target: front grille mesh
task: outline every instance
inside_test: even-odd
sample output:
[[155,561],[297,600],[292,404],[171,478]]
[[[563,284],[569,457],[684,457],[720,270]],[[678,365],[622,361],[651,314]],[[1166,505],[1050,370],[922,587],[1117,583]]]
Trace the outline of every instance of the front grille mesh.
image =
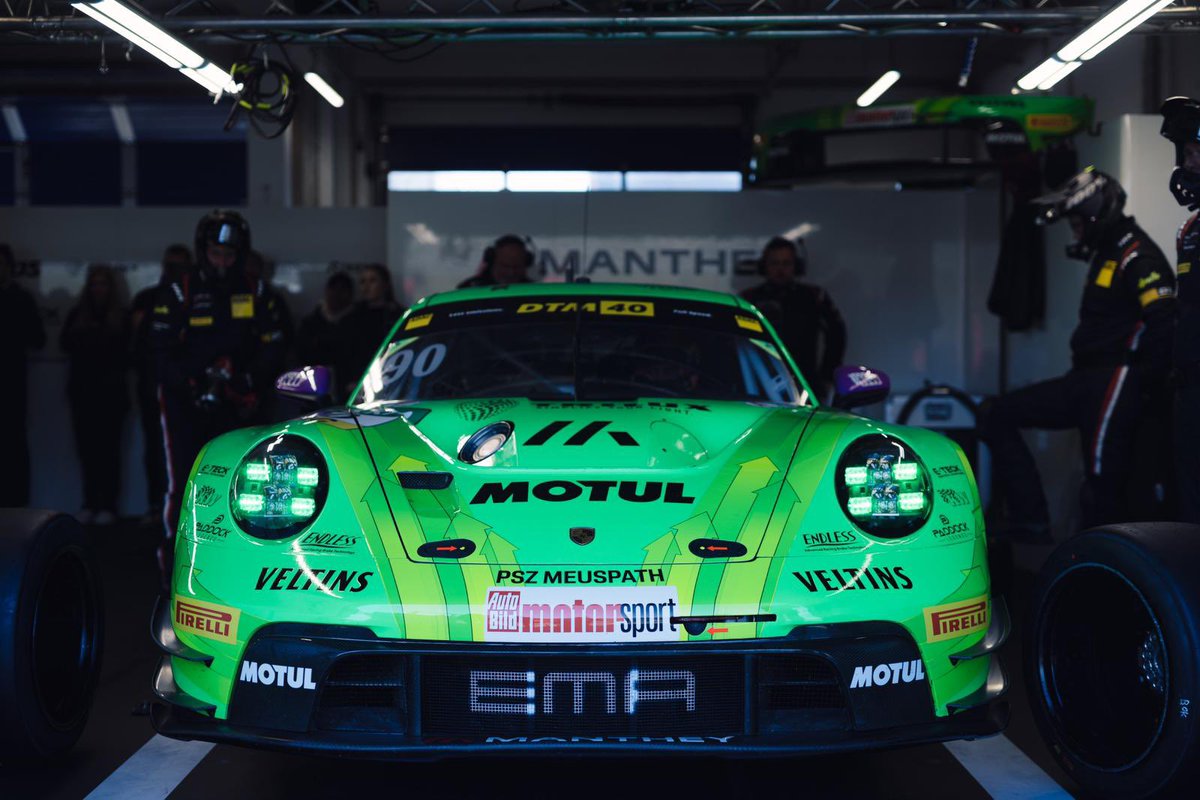
[[316,726],[322,730],[348,730],[390,732],[401,733],[405,731],[407,718],[407,656],[393,654],[356,654],[344,657],[335,662],[323,683],[316,714]]
[[767,655],[759,659],[758,681],[760,706],[764,710],[792,710],[826,708],[843,708],[846,704],[837,674],[830,663],[820,658],[806,655],[788,654],[784,655]]

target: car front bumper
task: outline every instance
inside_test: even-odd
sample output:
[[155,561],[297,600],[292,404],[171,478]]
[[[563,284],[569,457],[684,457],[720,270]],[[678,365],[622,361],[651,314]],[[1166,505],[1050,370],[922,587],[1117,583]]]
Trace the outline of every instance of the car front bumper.
[[996,655],[985,649],[969,657],[988,660],[987,678],[978,690],[952,704],[953,714],[935,716],[927,671],[915,643],[903,627],[885,621],[799,627],[791,637],[764,640],[632,645],[547,645],[422,642],[380,639],[364,628],[283,623],[263,627],[249,641],[237,670],[225,720],[214,716],[215,708],[181,689],[174,670],[210,669],[199,654],[155,635],[166,651],[155,680],[154,726],[165,736],[268,748],[376,758],[420,759],[521,753],[714,755],[738,757],[820,754],[983,737],[999,733],[1007,723],[1008,705],[998,699],[1007,686]]

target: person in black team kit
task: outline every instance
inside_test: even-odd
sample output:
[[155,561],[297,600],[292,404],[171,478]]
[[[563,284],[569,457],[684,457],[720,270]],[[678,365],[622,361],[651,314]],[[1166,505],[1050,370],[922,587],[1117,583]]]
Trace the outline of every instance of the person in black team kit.
[[60,336],[60,348],[68,359],[67,393],[75,442],[82,469],[83,507],[77,517],[81,523],[105,526],[115,523],[119,488],[122,428],[128,402],[127,380],[129,328],[125,310],[119,296],[116,272],[110,265],[93,264],[88,267],[83,295],[66,317]]
[[742,293],[742,297],[757,307],[773,326],[804,376],[809,381],[819,398],[824,399],[832,385],[834,370],[844,359],[847,341],[846,326],[830,296],[824,289],[797,280],[805,275],[807,264],[807,253],[802,240],[798,242],[782,237],[774,237],[764,246],[759,263],[759,270],[766,278],[765,282]]
[[283,334],[274,327],[278,320],[266,307],[266,288],[261,280],[250,279],[244,268],[250,248],[250,228],[236,212],[215,210],[200,219],[195,236],[196,267],[161,289],[153,310],[151,331],[156,350],[167,468],[167,490],[163,513],[166,539],[158,557],[165,581],[170,580],[175,532],[178,525],[184,484],[194,461],[204,444],[216,435],[247,423],[257,411],[258,393],[272,391],[274,377],[269,371],[281,358],[275,350],[282,346]]
[[[340,271],[327,278],[321,303],[300,321],[297,338],[297,347],[299,362],[304,365],[324,365],[333,368],[335,386],[342,387],[351,379],[347,377],[352,370],[346,363],[353,346],[351,326],[348,321],[354,306],[354,283],[348,273]],[[339,388],[335,400],[340,401],[345,395]]]
[[458,284],[456,288],[470,288],[507,285],[533,282],[528,272],[535,262],[530,240],[514,234],[506,234],[501,236],[485,249],[478,271]]
[[161,263],[161,270],[157,284],[143,289],[135,295],[131,308],[131,322],[136,395],[143,438],[143,458],[149,510],[143,523],[161,518],[161,510],[167,488],[166,471],[162,433],[161,411],[158,399],[158,381],[156,360],[150,329],[154,305],[162,288],[180,279],[193,266],[190,248],[181,244],[172,244],[166,248]]
[[15,281],[16,261],[8,244],[0,244],[0,375],[4,375],[4,385],[0,393],[0,465],[0,507],[19,507],[28,505],[30,498],[30,456],[27,427],[27,376],[29,351],[41,349],[46,340],[40,314],[33,296]]
[[339,375],[341,396],[346,397],[353,391],[389,332],[406,309],[395,300],[390,271],[382,264],[375,263],[364,266],[359,273],[359,300],[345,321],[349,343],[344,374]]
[[1164,118],[1161,134],[1174,143],[1176,151],[1175,168],[1169,179],[1169,188],[1178,203],[1194,212],[1180,229],[1177,238],[1178,321],[1174,340],[1172,382],[1175,390],[1174,407],[1174,432],[1176,483],[1179,500],[1179,517],[1182,521],[1200,524],[1200,221],[1200,111],[1200,102],[1192,98],[1174,97],[1166,100],[1161,109]]
[[1123,210],[1126,194],[1114,178],[1090,168],[1071,179],[1062,189],[1034,200],[1040,224],[1052,223],[1066,217],[1076,239],[1067,249],[1068,256],[1088,263],[1077,325],[1071,338],[1072,368],[1065,375],[1024,387],[986,403],[980,413],[980,434],[991,450],[997,486],[1008,502],[1007,526],[998,535],[1036,543],[1051,543],[1047,503],[1031,453],[1020,436],[1020,429],[1079,429],[1086,478],[1081,497],[1083,527],[1122,521],[1126,479],[1144,395],[1163,379],[1168,362],[1175,307],[1175,276],[1161,251]]

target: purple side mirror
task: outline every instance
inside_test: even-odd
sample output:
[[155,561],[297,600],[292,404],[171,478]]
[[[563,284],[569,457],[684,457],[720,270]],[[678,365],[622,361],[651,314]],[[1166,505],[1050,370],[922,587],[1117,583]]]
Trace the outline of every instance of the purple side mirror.
[[834,375],[835,393],[833,403],[836,408],[847,409],[879,402],[885,399],[890,391],[890,380],[886,373],[863,366],[844,365],[836,368]]
[[320,403],[329,402],[332,386],[332,378],[329,368],[322,366],[308,366],[281,374],[276,380],[275,387],[277,393],[286,397]]

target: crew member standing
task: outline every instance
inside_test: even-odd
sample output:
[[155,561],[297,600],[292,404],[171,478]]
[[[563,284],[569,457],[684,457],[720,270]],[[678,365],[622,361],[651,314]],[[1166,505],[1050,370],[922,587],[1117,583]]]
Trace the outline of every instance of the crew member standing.
[[0,467],[0,507],[22,507],[28,505],[30,493],[30,457],[27,426],[27,361],[29,351],[40,349],[45,343],[45,333],[37,306],[31,294],[15,282],[16,263],[12,251],[7,244],[0,244],[0,372],[5,378],[4,388],[0,392]]
[[116,271],[107,264],[93,264],[88,267],[84,289],[80,300],[68,313],[60,335],[60,348],[68,359],[67,395],[76,447],[82,468],[83,506],[76,518],[82,523],[104,526],[115,524],[117,518],[123,424],[128,405],[127,379],[129,330],[126,311],[120,300]]
[[1180,228],[1177,238],[1178,321],[1174,340],[1172,382],[1175,388],[1174,429],[1176,483],[1179,500],[1179,517],[1182,521],[1200,524],[1200,221],[1200,115],[1200,102],[1192,98],[1175,97],[1167,99],[1160,110],[1164,118],[1161,134],[1174,143],[1176,151],[1175,168],[1169,180],[1169,187],[1177,202],[1195,213]]
[[774,237],[764,247],[759,262],[759,270],[766,280],[761,284],[743,292],[742,297],[757,307],[773,326],[803,374],[820,399],[824,399],[832,385],[834,370],[844,359],[847,341],[846,326],[829,293],[817,286],[799,281],[807,270],[807,252],[802,239],[796,242],[783,237]]
[[363,267],[359,274],[359,300],[345,321],[349,343],[346,359],[345,374],[338,377],[341,384],[341,396],[348,397],[355,388],[394,325],[407,309],[396,301],[390,272],[384,264],[373,263]]
[[169,581],[184,484],[201,447],[212,437],[246,423],[256,411],[258,393],[273,391],[272,365],[278,364],[283,333],[273,327],[277,318],[266,309],[264,282],[247,277],[245,263],[250,247],[250,228],[236,212],[218,210],[205,215],[197,226],[195,239],[196,267],[159,291],[152,319],[152,334],[156,347],[168,484],[163,513],[166,539],[159,558],[164,580]]
[[1071,338],[1072,368],[1066,375],[1027,386],[988,402],[980,412],[980,434],[991,450],[995,480],[1009,507],[1003,536],[1036,543],[1051,543],[1047,502],[1032,455],[1020,435],[1020,429],[1079,429],[1086,478],[1081,498],[1083,527],[1122,521],[1128,469],[1144,395],[1162,381],[1168,364],[1175,305],[1175,276],[1160,249],[1124,210],[1126,194],[1114,178],[1090,168],[1071,179],[1061,190],[1033,200],[1042,225],[1067,218],[1076,239],[1067,249],[1068,256],[1088,263],[1077,325]]
[[350,380],[348,376],[353,368],[347,366],[347,359],[353,348],[352,333],[348,320],[354,307],[354,284],[348,273],[339,270],[327,279],[321,303],[310,313],[301,319],[297,336],[297,347],[299,362],[304,365],[324,365],[333,369],[335,385],[338,389],[335,400],[340,401],[344,399],[342,388]]
[[505,234],[497,239],[485,249],[479,270],[475,274],[459,283],[457,288],[469,288],[533,282],[528,272],[534,261],[534,256],[528,239],[512,234]]
[[151,338],[150,326],[154,306],[162,288],[180,280],[192,266],[191,250],[183,244],[172,244],[164,251],[158,282],[154,285],[143,289],[136,294],[131,304],[131,323],[136,396],[143,439],[143,465],[145,473],[148,502],[148,511],[142,524],[161,519],[161,512],[167,486],[160,406],[158,400],[158,379],[155,353]]

